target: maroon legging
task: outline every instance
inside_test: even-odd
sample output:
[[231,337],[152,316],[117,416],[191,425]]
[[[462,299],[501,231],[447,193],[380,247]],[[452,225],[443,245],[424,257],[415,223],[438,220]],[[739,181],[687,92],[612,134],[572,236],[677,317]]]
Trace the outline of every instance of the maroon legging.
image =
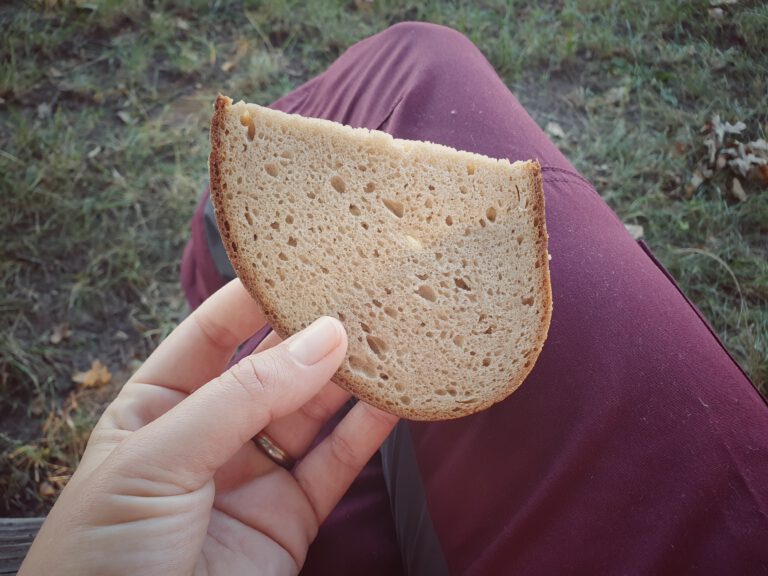
[[[632,239],[616,216],[531,119],[474,45],[454,30],[429,24],[403,23],[352,46],[325,72],[273,104],[275,109],[386,131],[399,138],[426,140],[509,160],[538,158],[543,170],[554,308],[549,337],[534,369],[519,391],[491,409],[464,419],[434,423],[405,423],[426,505],[417,531],[434,532],[441,560],[452,574],[651,573],[765,573],[768,569],[768,408],[704,320],[646,248]],[[409,534],[396,527],[377,455],[323,527],[308,557],[305,574],[398,574],[407,566],[417,569]],[[191,304],[197,305],[223,283],[211,260],[203,229],[201,204],[182,266],[182,280]],[[414,498],[400,487],[395,499]]]

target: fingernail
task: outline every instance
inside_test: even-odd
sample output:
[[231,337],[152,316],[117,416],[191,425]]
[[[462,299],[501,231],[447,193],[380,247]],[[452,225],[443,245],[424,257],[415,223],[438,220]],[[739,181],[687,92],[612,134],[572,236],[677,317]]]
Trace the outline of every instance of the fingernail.
[[336,321],[328,316],[318,319],[291,339],[288,345],[288,353],[297,361],[306,366],[313,365],[322,359],[338,346],[341,340],[340,330]]

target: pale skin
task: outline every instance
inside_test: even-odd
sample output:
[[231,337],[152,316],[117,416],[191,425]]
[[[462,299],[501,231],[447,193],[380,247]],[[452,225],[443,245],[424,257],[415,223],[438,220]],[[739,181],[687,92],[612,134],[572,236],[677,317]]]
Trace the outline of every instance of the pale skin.
[[[43,525],[19,574],[297,574],[319,527],[396,423],[397,418],[359,401],[324,441],[308,452],[320,428],[350,397],[330,380],[346,354],[347,338],[341,322],[325,316],[282,343],[273,332],[252,355],[224,371],[237,346],[266,323],[265,316],[237,279],[217,292],[175,329],[128,382],[95,427],[81,463]],[[299,463],[290,471],[273,463],[250,439],[263,429]]]

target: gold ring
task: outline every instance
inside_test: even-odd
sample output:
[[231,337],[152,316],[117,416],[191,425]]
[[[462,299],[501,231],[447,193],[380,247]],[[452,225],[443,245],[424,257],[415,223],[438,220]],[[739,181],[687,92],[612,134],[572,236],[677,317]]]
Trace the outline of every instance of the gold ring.
[[251,439],[257,447],[276,464],[286,469],[290,469],[295,465],[295,460],[283,449],[277,445],[274,441],[266,432],[262,431]]

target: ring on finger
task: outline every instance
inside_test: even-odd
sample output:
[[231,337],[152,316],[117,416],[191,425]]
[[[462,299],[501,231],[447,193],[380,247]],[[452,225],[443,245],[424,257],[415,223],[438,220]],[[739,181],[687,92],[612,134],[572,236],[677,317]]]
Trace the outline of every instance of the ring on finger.
[[268,435],[265,431],[262,431],[252,438],[255,445],[268,457],[277,465],[289,470],[293,467],[296,461]]

